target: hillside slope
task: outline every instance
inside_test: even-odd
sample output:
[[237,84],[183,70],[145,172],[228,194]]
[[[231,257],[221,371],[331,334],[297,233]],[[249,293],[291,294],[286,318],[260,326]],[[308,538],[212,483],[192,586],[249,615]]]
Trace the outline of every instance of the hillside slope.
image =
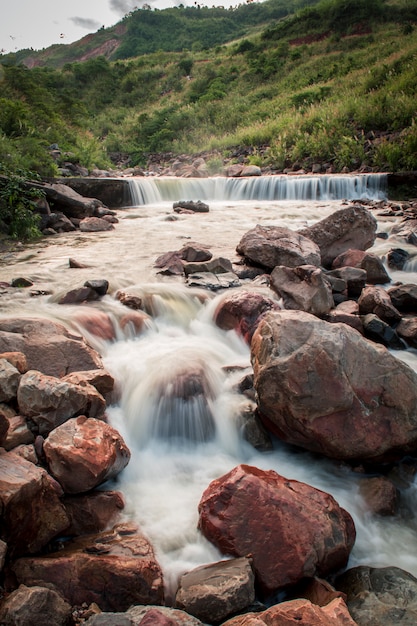
[[179,6],[162,10],[151,10],[148,5],[130,12],[115,26],[108,28],[101,28],[95,33],[90,34],[78,41],[67,45],[57,44],[40,51],[23,50],[0,57],[0,62],[7,64],[22,64],[30,68],[39,66],[58,68],[63,67],[66,63],[79,62],[102,56],[109,60],[127,59],[158,51],[174,51],[207,49],[217,45],[222,45],[246,34],[256,27],[266,27],[304,7],[316,4],[318,0],[268,0],[264,2],[256,3],[251,0],[248,4],[241,4],[229,9],[196,5],[191,7]]
[[[254,25],[244,38],[203,50],[168,52],[162,50],[112,62],[101,56],[80,62],[66,63],[61,71],[46,67],[27,68],[21,65],[0,65],[2,88],[0,95],[0,162],[9,168],[28,167],[49,175],[57,171],[52,156],[59,156],[58,165],[78,163],[86,167],[109,167],[112,161],[123,159],[125,164],[145,166],[153,153],[171,155],[207,153],[210,174],[220,171],[224,161],[245,157],[247,161],[279,171],[289,167],[309,170],[313,167],[335,171],[362,169],[393,171],[417,169],[417,130],[416,126],[417,78],[417,0],[321,0],[265,27]],[[60,151],[47,149],[55,144]]]

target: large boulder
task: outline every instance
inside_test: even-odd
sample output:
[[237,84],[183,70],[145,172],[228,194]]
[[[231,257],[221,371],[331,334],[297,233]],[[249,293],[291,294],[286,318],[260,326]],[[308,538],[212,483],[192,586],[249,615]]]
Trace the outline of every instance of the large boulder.
[[205,536],[225,554],[237,557],[251,555],[257,583],[266,596],[300,581],[304,578],[319,575],[327,575],[342,568],[346,563],[355,539],[355,529],[351,516],[338,505],[332,496],[298,481],[286,479],[273,471],[265,471],[246,465],[240,465],[225,475],[213,481],[204,492],[199,504],[199,527]]
[[375,240],[377,228],[377,222],[371,212],[364,207],[359,205],[354,205],[339,210],[313,225],[298,231],[298,233],[310,239],[317,244],[320,250],[322,265],[325,267],[330,268],[335,258],[349,249],[366,250],[372,246]]
[[276,265],[283,265],[289,267],[296,267],[300,265],[313,265],[317,266],[321,265],[320,251],[317,245],[312,241],[301,234],[284,227],[256,225],[258,226],[244,234],[236,248],[238,253],[253,262],[269,269],[273,269]]
[[347,605],[352,616],[359,626],[391,626],[399,624],[403,626],[414,626],[417,622],[417,579],[409,573],[397,567],[374,568],[367,566],[360,566],[348,570],[336,580],[336,586],[347,595]]
[[48,375],[60,377],[74,371],[87,370],[101,368],[102,364],[99,354],[90,347],[80,335],[69,331],[62,325],[46,319],[24,318],[8,318],[0,320],[0,352],[21,352],[26,356],[28,369],[37,370]]
[[125,611],[133,604],[163,604],[163,581],[162,572],[149,542],[134,526],[120,525],[110,531],[69,541],[61,551],[42,556],[20,558],[10,566],[19,584],[46,586],[59,592],[72,605],[90,604],[94,601],[103,611]]
[[0,453],[0,509],[2,513],[0,537],[9,545],[9,552],[15,555],[27,552],[34,553],[40,550],[53,538],[67,528],[69,520],[60,498],[63,494],[60,486],[45,470],[11,452]]
[[331,324],[306,313],[297,311],[268,312],[258,327],[251,344],[254,373],[254,385],[258,395],[258,404],[263,421],[277,436],[291,443],[333,458],[372,461],[391,460],[417,450],[417,374],[406,364],[398,360],[384,347],[366,340],[355,330],[344,324]]
[[82,413],[92,417],[101,417],[104,413],[106,404],[104,399],[93,386],[86,383],[82,385],[77,385],[52,376],[48,376],[37,371],[31,370],[21,377],[17,395],[19,409],[22,414],[32,419],[38,427],[40,434],[45,435],[68,419]]
[[271,274],[271,288],[283,299],[284,309],[293,309],[305,311],[318,316],[322,316],[327,315],[334,306],[331,286],[325,275],[320,268],[309,265],[302,265],[295,268],[290,268],[282,266],[275,267]]
[[114,477],[124,469],[130,460],[130,452],[120,434],[109,425],[97,419],[81,416],[69,420],[51,432],[45,442],[43,448],[50,472],[61,485],[66,493],[73,494],[87,492],[107,480]]

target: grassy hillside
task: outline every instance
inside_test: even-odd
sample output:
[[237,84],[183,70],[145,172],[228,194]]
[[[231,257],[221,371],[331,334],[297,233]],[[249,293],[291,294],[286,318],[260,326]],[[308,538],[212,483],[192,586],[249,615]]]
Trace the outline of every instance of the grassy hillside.
[[316,4],[318,0],[270,0],[256,4],[252,0],[248,3],[229,8],[200,6],[197,2],[193,7],[178,6],[162,10],[151,10],[150,6],[145,4],[144,8],[131,11],[114,27],[101,28],[97,31],[72,44],[55,45],[40,51],[26,49],[0,57],[5,64],[23,64],[29,67],[41,66],[58,68],[70,62],[83,61],[102,55],[109,60],[126,59],[158,51],[175,52],[186,50],[201,50],[224,44],[243,35],[257,27],[266,26],[304,7]]
[[[110,61],[103,56],[80,62],[66,63],[61,70],[44,67],[27,68],[19,65],[0,65],[0,162],[10,168],[22,167],[34,169],[44,175],[54,173],[54,165],[47,148],[55,142],[65,154],[63,159],[76,161],[87,167],[108,167],[112,153],[128,153],[131,164],[145,164],[150,153],[168,152],[172,154],[210,152],[209,168],[213,173],[242,146],[247,147],[251,162],[278,170],[291,166],[309,168],[316,162],[338,171],[366,166],[376,170],[392,171],[417,169],[417,132],[415,119],[417,110],[417,0],[323,0],[262,26],[262,21],[252,20],[252,28],[245,24],[245,35],[223,44],[191,45],[191,49],[139,53],[140,37],[130,37],[116,50],[120,60]],[[212,31],[205,22],[216,9],[180,9],[168,10],[184,19],[188,12],[202,13],[201,39],[205,30]],[[264,4],[243,6],[246,11],[278,10],[279,0],[270,0]],[[142,14],[153,18],[166,11],[138,11],[131,16],[144,22]],[[139,55],[132,59],[123,58],[134,53]],[[133,20],[127,28],[137,28]]]

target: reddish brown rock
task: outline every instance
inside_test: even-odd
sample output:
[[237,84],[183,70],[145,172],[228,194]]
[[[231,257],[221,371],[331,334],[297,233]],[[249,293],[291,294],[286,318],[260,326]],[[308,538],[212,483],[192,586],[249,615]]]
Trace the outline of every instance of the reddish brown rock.
[[283,300],[284,308],[289,309],[302,310],[318,316],[325,316],[334,306],[334,302],[331,287],[321,269],[311,265],[300,265],[299,267],[291,268],[280,266],[275,267],[271,274],[271,287]]
[[96,217],[88,217],[81,220],[79,226],[81,232],[85,232],[89,233],[113,230],[114,226],[106,220],[102,218]]
[[119,322],[120,327],[126,335],[131,336],[136,336],[142,333],[146,329],[149,319],[148,315],[143,312],[135,311],[130,311],[120,317]]
[[394,484],[387,478],[383,476],[376,476],[378,477],[365,478],[360,481],[359,488],[360,493],[364,499],[367,506],[372,513],[383,516],[394,516],[398,510],[399,502],[399,494]]
[[26,420],[22,416],[16,415],[8,419],[9,425],[8,430],[2,446],[8,451],[20,445],[24,445],[33,443],[35,438],[33,434],[29,429]]
[[134,604],[152,604],[157,605],[163,603],[163,583],[162,572],[149,542],[136,528],[121,524],[110,531],[69,541],[61,551],[44,556],[20,558],[12,564],[12,570],[18,582],[29,586],[40,585],[56,590],[72,605],[78,605],[95,603],[104,611],[124,611]]
[[318,266],[321,264],[320,253],[318,246],[306,237],[287,228],[275,226],[258,226],[244,234],[236,248],[237,252],[241,255],[255,263],[272,270],[276,266],[296,267],[300,265],[311,265]]
[[381,287],[375,286],[368,286],[363,289],[358,301],[359,311],[361,315],[373,313],[388,324],[395,324],[401,320],[401,314],[393,305],[391,299],[386,290]]
[[74,371],[80,371],[100,368],[102,364],[99,354],[90,347],[80,335],[68,331],[63,325],[44,319],[13,318],[0,320],[0,352],[21,352],[26,356],[28,369],[37,370],[48,375],[60,377]]
[[100,532],[105,530],[116,523],[117,519],[124,507],[124,500],[121,493],[114,491],[94,491],[85,495],[75,496],[66,496],[63,500],[64,506],[70,520],[70,525],[66,530],[67,535],[79,536],[85,534],[91,534]]
[[58,304],[64,305],[65,304],[80,304],[86,302],[95,301],[99,299],[99,295],[95,290],[88,287],[83,286],[83,287],[73,289],[67,292],[57,300]]
[[396,328],[397,335],[406,341],[408,345],[414,348],[417,348],[417,317],[404,317],[400,322]]
[[134,310],[142,310],[142,298],[139,296],[133,294],[129,294],[123,291],[118,291],[116,294],[116,298],[125,306]]
[[267,312],[255,333],[251,344],[254,373],[254,385],[258,395],[258,406],[264,423],[279,437],[291,443],[333,458],[376,461],[400,458],[417,448],[417,374],[408,366],[397,359],[384,347],[364,339],[359,333],[344,324],[330,324],[306,313],[291,311]]
[[300,581],[304,578],[319,575],[327,575],[342,568],[346,563],[355,539],[354,524],[349,514],[338,506],[332,496],[300,482],[286,479],[273,471],[265,471],[245,465],[240,465],[224,476],[212,482],[203,494],[199,504],[199,527],[203,534],[225,554],[236,556],[250,555],[253,561],[253,567],[258,585],[267,595]]
[[27,362],[26,358],[24,354],[20,352],[5,352],[0,355],[0,359],[5,359],[18,370],[20,374],[24,374],[28,369]]
[[243,557],[200,566],[188,572],[181,577],[175,600],[176,607],[184,610],[204,622],[221,622],[230,615],[238,613],[251,605],[255,599],[254,576],[249,558]]
[[40,550],[53,538],[67,527],[69,522],[66,512],[60,500],[62,490],[58,483],[43,469],[10,452],[0,453],[0,507],[2,511],[1,537],[9,546],[10,553],[15,555],[27,552],[34,553]]
[[269,626],[295,626],[298,624],[305,626],[357,626],[356,622],[352,619],[346,606],[343,600],[339,598],[322,607],[317,606],[305,599],[301,599],[284,602],[275,605],[265,611],[258,613],[251,613],[233,618],[223,623],[223,626]]
[[91,385],[104,397],[113,391],[115,382],[114,379],[106,369],[98,369],[97,370],[93,370],[74,372],[66,376],[62,377],[63,381],[73,384],[83,386]]
[[354,205],[339,210],[333,213],[329,216],[311,226],[298,231],[299,234],[309,238],[318,245],[321,255],[321,259],[323,267],[331,267],[334,259],[342,253],[350,249],[366,250],[372,246],[375,240],[377,228],[377,222],[372,213],[362,206],[358,205]]
[[130,453],[121,436],[115,429],[99,420],[82,416],[69,420],[50,433],[43,446],[50,472],[62,486],[65,492],[69,494],[76,494],[86,492],[120,473],[128,463],[130,458]]
[[[143,620],[152,618],[156,620],[160,620],[160,623],[156,622],[151,622],[152,626],[156,625],[159,626],[171,626],[172,622],[176,626],[202,626],[202,622],[196,618],[180,610],[163,606],[159,607],[145,606],[133,606],[127,611],[126,615],[131,618],[133,623],[136,625],[142,624]],[[170,621],[165,622],[164,623],[163,618]]]
[[0,621],[3,626],[66,626],[70,623],[71,613],[71,607],[56,591],[39,586],[34,586],[28,587],[24,585],[20,585],[18,589],[14,591],[4,599],[0,606]]
[[104,413],[106,406],[105,400],[92,385],[86,383],[82,385],[75,385],[57,378],[45,375],[37,371],[30,370],[21,377],[17,398],[20,412],[34,421],[38,428],[40,434],[45,435],[68,419],[81,413],[93,417],[101,417]]
[[94,337],[108,341],[112,341],[116,339],[116,335],[113,323],[109,316],[104,312],[97,309],[83,307],[83,308],[74,314],[72,319],[80,329],[83,334],[86,332]]
[[219,303],[214,313],[214,320],[217,326],[224,330],[236,330],[249,343],[260,320],[266,311],[271,310],[280,309],[278,302],[255,291],[246,291],[241,290],[226,295]]
[[386,271],[382,260],[377,255],[360,250],[349,249],[334,259],[332,266],[334,269],[348,266],[362,269],[366,271],[367,277],[367,283],[372,284],[385,284],[390,282],[391,280]]
[[417,284],[403,284],[392,287],[387,290],[388,293],[394,306],[402,312],[417,313]]

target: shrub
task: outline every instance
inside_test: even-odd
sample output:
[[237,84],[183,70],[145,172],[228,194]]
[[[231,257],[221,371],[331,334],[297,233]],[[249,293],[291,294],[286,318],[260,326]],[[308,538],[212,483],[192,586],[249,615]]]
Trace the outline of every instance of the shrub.
[[39,237],[41,234],[38,228],[40,217],[35,211],[36,207],[36,200],[45,196],[43,191],[27,185],[27,180],[38,180],[37,174],[29,171],[19,170],[12,172],[4,166],[0,164],[0,230],[13,239],[20,239],[27,240]]

